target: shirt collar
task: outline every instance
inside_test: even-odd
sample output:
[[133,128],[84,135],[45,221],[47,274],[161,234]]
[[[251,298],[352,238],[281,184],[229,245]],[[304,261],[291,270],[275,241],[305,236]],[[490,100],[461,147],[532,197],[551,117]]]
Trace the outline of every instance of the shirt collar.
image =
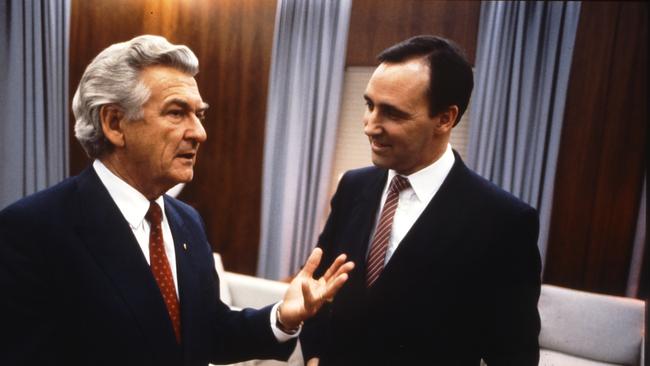
[[[97,158],[93,163],[93,167],[102,183],[108,191],[111,197],[118,207],[124,217],[133,229],[137,228],[141,225],[150,206],[150,201],[141,193],[112,172],[100,161]],[[163,220],[165,220],[164,199],[162,195],[154,201],[161,207],[163,215]]]
[[[451,169],[455,161],[455,157],[450,144],[448,144],[446,149],[442,156],[430,165],[410,175],[406,176],[408,179],[415,194],[419,201],[424,202],[429,202],[441,186]],[[398,173],[391,169],[388,173],[388,178],[387,182],[391,182],[392,178]]]

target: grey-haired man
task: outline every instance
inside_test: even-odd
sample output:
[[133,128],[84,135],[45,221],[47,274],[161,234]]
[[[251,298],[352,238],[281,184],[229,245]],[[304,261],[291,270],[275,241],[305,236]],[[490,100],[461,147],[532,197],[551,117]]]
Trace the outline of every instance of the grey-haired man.
[[353,265],[342,256],[319,281],[312,278],[313,271],[318,266],[322,252],[315,250],[286,294],[283,302],[258,310],[232,311],[219,300],[219,282],[201,218],[193,208],[163,194],[177,183],[191,181],[199,145],[207,139],[202,123],[208,106],[201,98],[194,76],[198,71],[198,60],[188,47],[171,44],[161,36],[140,36],[126,42],[113,45],[101,52],[86,69],[73,100],[76,137],[94,162],[80,175],[14,203],[0,213],[0,313],[3,317],[0,347],[0,365],[203,365],[255,358],[287,358],[294,345],[302,321],[313,315],[344,284]]

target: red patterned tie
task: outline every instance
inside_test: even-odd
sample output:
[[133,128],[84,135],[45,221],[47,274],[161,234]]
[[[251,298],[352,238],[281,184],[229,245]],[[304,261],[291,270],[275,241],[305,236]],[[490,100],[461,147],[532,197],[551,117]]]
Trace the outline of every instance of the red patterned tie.
[[176,293],[174,281],[169,263],[164,248],[161,223],[162,219],[162,211],[158,204],[152,201],[149,209],[145,217],[151,225],[149,246],[150,254],[150,266],[154,277],[158,285],[166,305],[167,310],[172,323],[173,329],[178,343],[180,343],[180,332],[181,328],[180,319],[180,310],[179,301]]
[[399,193],[410,186],[408,179],[397,174],[392,180],[390,184],[386,201],[382,210],[380,218],[372,240],[370,252],[367,259],[366,282],[368,287],[372,286],[381,273],[384,267],[385,258],[392,229],[393,218],[398,204],[399,197]]

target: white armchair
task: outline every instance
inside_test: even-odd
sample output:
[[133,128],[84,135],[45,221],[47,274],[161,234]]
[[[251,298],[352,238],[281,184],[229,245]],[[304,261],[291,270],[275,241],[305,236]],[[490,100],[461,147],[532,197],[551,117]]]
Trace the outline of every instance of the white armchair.
[[220,280],[220,289],[222,301],[234,308],[240,309],[246,307],[258,308],[280,301],[283,297],[289,284],[278,281],[274,281],[256,277],[225,271],[219,253],[214,253],[215,264]]
[[541,351],[540,356],[540,366],[586,366],[609,365],[644,365],[643,345],[644,341],[645,302],[633,299],[585,292],[549,285],[543,285],[538,306],[540,313],[542,327],[539,339]]
[[[225,271],[219,254],[214,252],[215,267],[220,279],[220,296],[222,301],[234,309],[240,309],[248,307],[253,308],[258,308],[281,301],[289,285],[286,283]],[[234,364],[230,366],[296,366],[304,364],[299,343],[287,363],[273,360],[255,360]]]

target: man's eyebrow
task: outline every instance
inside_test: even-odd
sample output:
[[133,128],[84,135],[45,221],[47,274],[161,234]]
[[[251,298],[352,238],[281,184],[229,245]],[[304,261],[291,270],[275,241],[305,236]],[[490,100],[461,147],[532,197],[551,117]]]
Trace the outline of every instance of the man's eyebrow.
[[375,108],[379,108],[383,113],[387,113],[391,114],[400,118],[411,118],[412,116],[411,114],[396,107],[390,104],[382,103],[377,104],[366,94],[364,94],[363,97],[366,101],[375,105]]
[[[187,110],[191,110],[190,104],[185,100],[178,98],[174,98],[169,100],[164,104],[164,108],[168,107],[169,105],[176,104],[180,106],[182,108]],[[204,111],[208,109],[209,108],[209,104],[204,102],[203,101],[198,109],[197,107],[197,111]]]
[[382,104],[378,107],[388,113],[401,118],[411,118],[411,114],[396,107],[392,105],[388,104]]
[[183,108],[184,109],[190,109],[190,105],[185,100],[178,98],[174,98],[169,100],[164,103],[164,108],[165,108],[171,105],[175,104]]

